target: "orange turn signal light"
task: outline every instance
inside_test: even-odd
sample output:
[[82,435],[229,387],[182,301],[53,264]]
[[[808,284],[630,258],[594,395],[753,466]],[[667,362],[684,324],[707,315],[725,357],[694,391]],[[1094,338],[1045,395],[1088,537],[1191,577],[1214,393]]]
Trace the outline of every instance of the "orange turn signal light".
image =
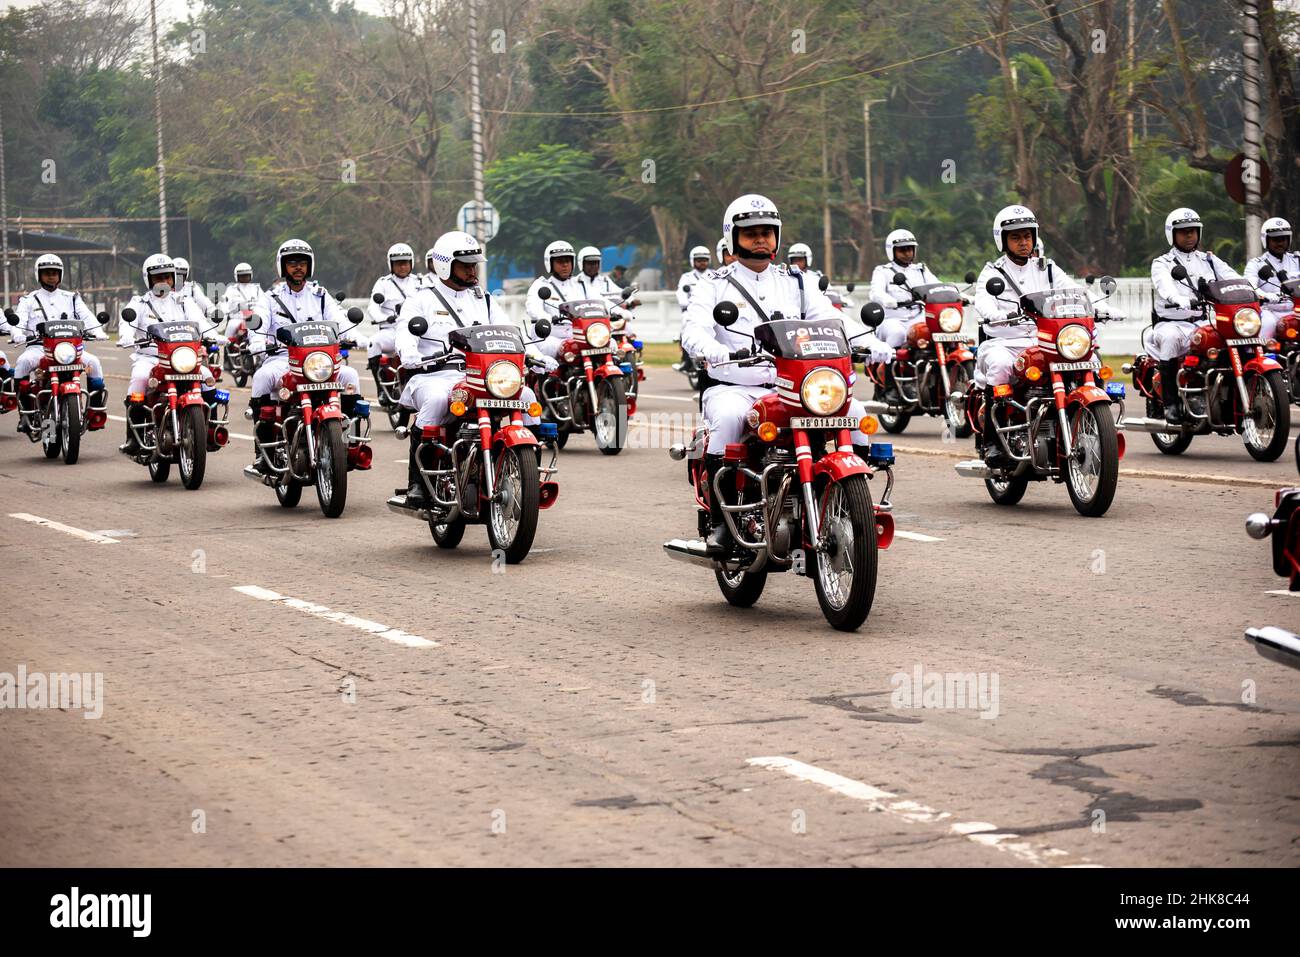
[[1007,384],[1003,384],[995,386],[994,391],[994,396],[997,398],[1003,398],[1012,395],[1013,389],[1011,385]]
[[873,435],[879,430],[879,420],[874,416],[870,415],[866,415],[859,421],[859,430],[865,434],[869,435]]
[[1043,373],[1041,367],[1034,365],[1030,365],[1025,370],[1025,375],[1028,380],[1035,382],[1041,379]]
[[450,410],[451,414],[458,417],[464,415],[467,409],[466,403],[462,401],[455,401],[450,404]]
[[128,401],[134,403],[142,403],[144,400],[144,393],[136,392],[131,392],[128,397]]
[[1106,365],[1102,365],[1098,371],[1098,376],[1104,381],[1110,380],[1114,374],[1112,368]]
[[759,427],[757,431],[759,438],[766,442],[771,442],[775,440],[779,433],[779,429],[773,422],[763,422]]
[[1295,328],[1287,328],[1285,333],[1287,338],[1295,339],[1299,334]]
[[536,401],[529,405],[527,412],[531,417],[540,417],[542,413],[542,406]]

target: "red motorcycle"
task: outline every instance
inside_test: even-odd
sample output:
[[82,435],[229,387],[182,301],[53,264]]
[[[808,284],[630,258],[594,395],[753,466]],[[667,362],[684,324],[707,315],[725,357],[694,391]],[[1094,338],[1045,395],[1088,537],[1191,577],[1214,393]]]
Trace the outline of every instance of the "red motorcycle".
[[[1073,288],[1035,292],[1019,298],[1020,313],[984,323],[991,327],[1021,324],[1027,319],[1036,323],[1038,345],[1029,347],[1015,360],[1015,383],[995,386],[992,407],[985,410],[983,390],[974,390],[966,409],[972,432],[983,435],[983,416],[992,414],[998,443],[1012,467],[992,469],[984,462],[990,449],[979,447],[980,458],[959,462],[955,467],[960,476],[984,479],[991,500],[1000,505],[1016,505],[1023,497],[1030,481],[1064,482],[1075,509],[1083,516],[1100,517],[1110,508],[1116,489],[1125,440],[1117,430],[1111,401],[1123,403],[1124,385],[1108,382],[1113,372],[1101,363],[1096,346],[1095,323],[1111,319],[1095,313],[1095,304],[1085,290]],[[1005,289],[1005,283],[997,276],[988,279],[986,290],[997,299]],[[1115,289],[1115,281],[1108,276],[1100,281],[1107,296]]]
[[[167,482],[172,464],[177,464],[183,487],[197,491],[205,477],[207,452],[219,450],[228,443],[228,391],[217,390],[211,405],[202,394],[200,364],[205,348],[198,325],[187,321],[169,321],[150,324],[146,333],[158,350],[157,362],[149,376],[146,392],[129,394],[127,401],[127,419],[134,447],[124,449],[124,453],[147,468],[151,479],[157,483]],[[128,307],[122,311],[122,319],[129,323],[135,319],[135,311]]]
[[[874,598],[879,550],[890,547],[894,529],[889,498],[893,485],[891,445],[875,444],[867,461],[853,452],[852,431],[875,431],[875,420],[848,417],[853,354],[842,321],[811,323],[774,315],[756,328],[753,336],[758,354],[725,364],[775,364],[777,390],[757,400],[748,415],[742,441],[726,447],[724,464],[710,485],[702,453],[709,441],[706,427],[697,429],[689,445],[670,448],[673,460],[688,460],[688,479],[694,490],[701,539],[708,537],[712,496],[721,496],[722,514],[736,545],[726,555],[712,552],[703,540],[671,540],[663,546],[670,557],[713,569],[724,598],[735,607],[751,607],[761,595],[769,572],[790,571],[813,578],[818,601],[826,620],[837,630],[855,630],[867,618]],[[712,316],[719,325],[730,327],[739,315],[731,302],[717,303]],[[886,486],[879,505],[873,505],[868,480],[879,471],[886,473]]]
[[1287,371],[1287,377],[1292,403],[1300,403],[1300,277],[1290,278],[1286,271],[1275,272],[1272,266],[1265,263],[1259,271],[1260,280],[1267,280],[1277,275],[1283,297],[1289,298],[1292,310],[1290,314],[1283,314],[1279,319],[1275,332],[1275,339],[1268,343],[1269,351],[1277,355]]
[[[1124,430],[1148,432],[1161,452],[1174,456],[1185,451],[1197,434],[1241,435],[1249,455],[1259,461],[1275,461],[1282,453],[1288,440],[1290,420],[1290,397],[1283,367],[1267,353],[1276,351],[1277,342],[1265,343],[1259,336],[1261,322],[1257,292],[1249,281],[1242,279],[1207,281],[1202,278],[1195,292],[1194,308],[1204,309],[1213,321],[1196,329],[1179,372],[1178,385],[1187,421],[1177,426],[1165,420],[1159,362],[1144,353],[1123,367],[1147,402],[1147,418],[1122,419]],[[1179,263],[1170,272],[1175,281],[1187,281],[1186,269]]]
[[251,352],[247,322],[253,315],[251,308],[245,307],[239,311],[244,323],[223,347],[221,354],[221,367],[230,374],[236,386],[243,388],[253,376],[258,364],[258,357]]
[[[35,406],[24,411],[13,394],[13,401],[27,425],[27,435],[32,442],[40,442],[46,458],[53,459],[61,455],[65,464],[74,464],[78,461],[81,440],[86,431],[103,429],[107,421],[107,411],[101,394],[98,406],[89,404],[91,396],[83,391],[81,378],[86,368],[82,360],[84,327],[80,320],[69,320],[65,312],[58,320],[48,320],[37,324],[36,335],[28,339],[29,345],[41,340],[44,354],[29,378],[30,394],[34,396]],[[16,312],[6,310],[6,319],[12,326],[19,322]],[[101,326],[108,316],[101,312],[99,319]]]
[[[260,407],[261,420],[274,424],[275,439],[264,443],[255,438],[255,453],[260,463],[243,468],[245,477],[274,488],[279,503],[288,509],[298,506],[304,485],[314,484],[322,513],[329,518],[341,516],[347,500],[347,472],[372,468],[372,451],[367,442],[369,431],[369,404],[359,399],[350,418],[341,410],[342,385],[336,377],[344,359],[337,327],[329,321],[310,321],[277,327],[276,338],[288,351],[288,367],[272,403]],[[362,320],[362,311],[354,307],[346,315],[355,324]],[[262,326],[261,316],[253,316],[249,321],[254,332]]]
[[[929,415],[944,418],[955,437],[966,438],[972,433],[966,413],[966,400],[971,388],[975,366],[974,354],[969,347],[975,343],[961,333],[966,301],[956,285],[932,282],[911,288],[903,274],[896,272],[893,283],[910,293],[912,302],[923,308],[923,315],[909,326],[906,346],[898,349],[890,370],[902,399],[901,403],[890,404],[883,398],[887,383],[885,364],[870,365],[865,369],[875,385],[875,401],[867,407],[878,415],[886,432],[897,434],[905,430],[913,415]],[[965,277],[968,284],[975,282],[974,272]]]
[[[399,355],[380,354],[378,367],[373,373],[378,401],[390,420],[390,424],[395,430],[398,426],[400,419],[399,400],[406,380],[402,373],[402,364]],[[382,293],[374,293],[371,299],[377,304],[381,304],[386,300]],[[399,303],[395,312],[400,315],[402,303]]]
[[[1275,513],[1271,519],[1264,513],[1251,514],[1246,521],[1247,534],[1258,540],[1272,536],[1272,561],[1275,574],[1288,580],[1289,592],[1300,592],[1300,488],[1279,489],[1275,497]],[[1247,629],[1245,636],[1261,656],[1290,667],[1300,669],[1300,636],[1282,628],[1268,626]]]
[[[475,325],[452,330],[447,337],[452,350],[430,358],[420,367],[426,371],[455,367],[463,361],[466,378],[450,391],[450,411],[455,420],[446,426],[424,426],[416,460],[431,508],[409,506],[403,493],[387,500],[391,511],[426,522],[438,547],[451,550],[461,542],[467,524],[486,524],[491,549],[504,555],[506,564],[517,564],[527,556],[535,536],[540,510],[551,507],[558,498],[556,429],[546,422],[539,430],[551,454],[549,466],[541,467],[538,439],[523,423],[523,414],[540,415],[541,407],[535,401],[530,409],[520,396],[524,383],[525,345],[516,327],[503,325]],[[423,317],[413,317],[407,325],[414,336],[423,336],[429,327]],[[549,332],[549,324],[542,320],[539,331]]]
[[[558,357],[559,368],[548,374],[530,373],[529,380],[544,407],[543,420],[556,424],[559,448],[563,448],[572,433],[593,431],[598,449],[605,455],[617,455],[626,444],[629,417],[636,412],[636,398],[628,396],[628,384],[633,375],[616,363],[613,347],[609,304],[602,299],[564,301],[558,305],[559,319],[572,322],[572,337],[563,343]],[[551,290],[543,286],[537,294],[544,301],[549,299]]]

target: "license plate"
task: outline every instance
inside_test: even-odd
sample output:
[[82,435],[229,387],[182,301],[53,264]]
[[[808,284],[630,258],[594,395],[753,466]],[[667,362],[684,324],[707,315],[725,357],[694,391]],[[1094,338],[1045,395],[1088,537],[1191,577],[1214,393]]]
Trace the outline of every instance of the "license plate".
[[611,354],[612,350],[608,347],[596,349],[597,348],[581,350],[581,355],[585,357],[587,356],[606,355]]
[[488,399],[476,399],[476,407],[481,408],[496,409],[527,410],[527,403],[522,400]]
[[200,373],[195,373],[183,374],[179,373],[166,373],[166,381],[200,381],[203,377]]
[[52,372],[68,372],[75,371],[77,372],[84,371],[84,365],[77,363],[65,365],[52,365],[47,367],[47,371]]
[[850,417],[839,417],[829,416],[827,417],[791,417],[791,428],[804,430],[813,429],[856,429],[861,419]]
[[935,333],[930,336],[930,339],[935,342],[957,342],[964,341],[965,337],[960,333]]
[[1253,338],[1249,339],[1232,339],[1226,340],[1226,344],[1231,347],[1254,346],[1260,346],[1264,345],[1263,340],[1258,338]]
[[303,391],[334,390],[339,390],[339,383],[334,381],[329,382],[313,383],[301,383],[297,385],[297,391]]
[[1055,372],[1089,370],[1100,370],[1100,361],[1095,358],[1091,360],[1075,362],[1053,363],[1049,364],[1050,369]]

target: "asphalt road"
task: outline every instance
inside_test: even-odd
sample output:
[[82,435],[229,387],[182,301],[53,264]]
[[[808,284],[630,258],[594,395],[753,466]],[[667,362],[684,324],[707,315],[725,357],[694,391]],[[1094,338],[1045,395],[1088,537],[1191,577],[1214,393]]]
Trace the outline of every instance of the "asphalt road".
[[[388,512],[383,501],[405,478],[405,448],[376,420],[374,471],[352,474],[345,516],[327,521],[309,489],[297,510],[280,509],[272,492],[241,477],[252,443],[239,437],[213,458],[200,491],[158,485],[116,451],[123,425],[87,436],[78,465],[50,462],[0,418],[0,554],[8,571],[7,626],[0,630],[0,672],[102,674],[102,717],[38,707],[0,710],[2,865],[780,865],[1026,866],[1297,865],[1300,861],[1300,674],[1259,658],[1240,636],[1248,624],[1300,625],[1300,599],[1276,594],[1265,546],[1244,536],[1245,514],[1271,508],[1274,487],[1296,481],[1293,463],[1255,464],[1232,438],[1198,439],[1183,457],[1162,457],[1145,436],[1132,436],[1124,468],[1191,476],[1187,481],[1124,474],[1111,512],[1099,521],[1078,517],[1061,486],[1035,486],[1017,508],[993,506],[980,482],[956,476],[951,463],[970,445],[943,442],[936,421],[915,422],[901,437],[894,506],[901,537],[882,557],[874,611],[857,634],[835,633],[821,619],[810,580],[776,575],[753,610],[727,607],[708,571],[668,560],[661,543],[695,530],[683,466],[652,446],[605,458],[582,436],[562,453],[559,503],[542,517],[534,551],[523,565],[494,568],[483,528],[470,527],[458,551],[436,550],[425,526]],[[683,416],[694,410],[681,376],[656,368],[644,386],[643,413]],[[103,347],[116,416],[125,384],[126,354]],[[975,675],[972,698],[933,693],[931,676]]]

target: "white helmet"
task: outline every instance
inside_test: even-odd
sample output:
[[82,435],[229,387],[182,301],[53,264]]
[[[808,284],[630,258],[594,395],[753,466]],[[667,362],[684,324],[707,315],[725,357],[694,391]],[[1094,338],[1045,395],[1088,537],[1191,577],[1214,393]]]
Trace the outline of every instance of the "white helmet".
[[710,254],[708,248],[703,246],[696,246],[691,249],[689,257],[689,261],[693,268],[694,260],[699,258],[710,259]]
[[552,272],[552,264],[554,259],[558,258],[567,257],[576,258],[573,248],[570,244],[564,241],[557,240],[551,243],[545,248],[544,255],[544,260],[545,268],[548,273]]
[[1284,236],[1290,239],[1293,232],[1288,221],[1280,217],[1274,217],[1265,221],[1262,225],[1260,233],[1262,243],[1266,246],[1269,239]]
[[888,259],[893,262],[894,250],[900,246],[908,246],[917,247],[918,243],[913,233],[906,229],[899,228],[892,231],[887,235],[884,246]]
[[181,257],[175,257],[173,260],[178,284],[183,283],[188,277],[190,270],[190,266],[189,261]]
[[413,250],[408,244],[402,243],[397,243],[389,247],[387,255],[390,271],[395,261],[406,260],[410,261],[414,267],[414,255]]
[[721,265],[724,261],[724,255],[727,251],[726,240],[725,239],[720,239],[715,248],[717,261]]
[[275,264],[277,277],[285,277],[284,266],[284,260],[291,256],[305,256],[308,261],[308,270],[307,277],[310,278],[314,272],[314,254],[310,245],[299,239],[290,239],[281,244],[276,253]]
[[35,261],[34,270],[38,283],[40,282],[40,272],[44,270],[55,269],[59,271],[61,281],[64,271],[64,267],[62,261],[58,256],[51,253],[46,253],[39,256]]
[[432,272],[434,268],[434,255],[435,251],[433,247],[430,247],[426,252],[425,257],[426,269]]
[[806,262],[806,268],[811,268],[813,264],[813,255],[810,246],[804,243],[796,243],[791,245],[786,257],[787,262],[798,257],[804,257]]
[[426,256],[431,262],[431,270],[439,279],[446,280],[450,278],[452,261],[457,261],[476,264],[486,262],[481,243],[476,238],[466,232],[454,231],[441,235]]
[[995,217],[993,228],[993,235],[996,247],[1000,253],[1004,251],[1003,236],[1004,232],[1027,228],[1033,229],[1035,241],[1038,237],[1039,225],[1033,212],[1025,206],[1013,205],[1003,208]]
[[760,194],[746,194],[733,201],[724,212],[722,245],[729,253],[736,254],[735,231],[744,226],[770,225],[774,227],[776,232],[775,249],[779,249],[781,222],[779,211],[772,201]]
[[580,268],[583,262],[595,258],[598,262],[601,258],[601,252],[597,247],[591,246],[585,246],[579,252],[577,258],[577,264]]
[[159,253],[148,256],[142,266],[142,273],[146,290],[153,290],[156,278],[162,275],[170,274],[175,278],[175,265],[172,259],[164,254]]
[[1188,208],[1178,208],[1171,212],[1165,220],[1164,229],[1167,243],[1173,247],[1173,231],[1177,228],[1196,228],[1203,231],[1203,222],[1195,210]]
[[239,262],[234,268],[234,277],[237,282],[241,282],[239,276],[247,274],[251,281],[253,270],[250,264],[246,262]]

